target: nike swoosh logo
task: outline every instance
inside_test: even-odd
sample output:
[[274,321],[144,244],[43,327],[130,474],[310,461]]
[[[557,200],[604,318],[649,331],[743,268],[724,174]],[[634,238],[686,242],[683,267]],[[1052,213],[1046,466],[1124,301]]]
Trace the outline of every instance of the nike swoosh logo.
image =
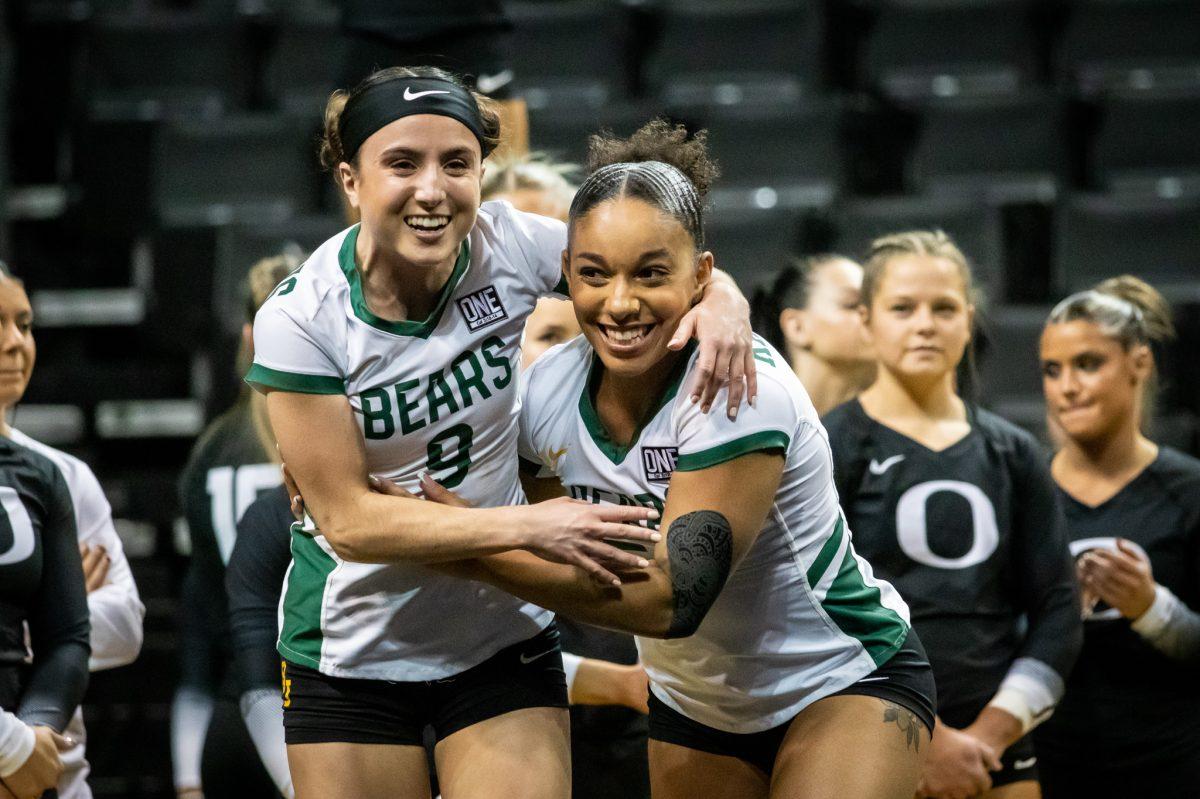
[[511,82],[514,78],[514,71],[510,68],[501,71],[493,75],[480,74],[476,81],[476,87],[482,94],[488,94],[497,90]]
[[406,87],[403,96],[406,101],[414,100],[428,95],[441,94],[448,94],[452,92],[445,90],[429,90],[418,92],[412,92],[410,87]]
[[905,459],[905,455],[896,455],[885,459],[882,463],[874,459],[869,462],[869,471],[875,475],[882,475],[894,465]]
[[1016,760],[1013,765],[1014,770],[1021,770],[1029,768],[1036,764],[1037,760],[1037,756],[1023,760]]
[[868,677],[862,678],[857,682],[864,682],[885,681],[890,678],[886,676],[876,676],[874,677]]
[[523,652],[519,657],[520,662],[522,665],[526,665],[554,652],[557,651],[557,648],[553,648],[531,656],[526,656]]

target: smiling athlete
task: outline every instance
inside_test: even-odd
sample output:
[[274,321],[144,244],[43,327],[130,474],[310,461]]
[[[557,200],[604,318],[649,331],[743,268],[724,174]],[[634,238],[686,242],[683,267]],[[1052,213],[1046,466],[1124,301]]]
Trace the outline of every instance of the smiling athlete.
[[[499,117],[489,104],[449,74],[428,67],[377,72],[349,94],[335,93],[327,109],[323,157],[362,222],[326,242],[270,297],[256,316],[250,384],[267,393],[268,414],[282,453],[303,491],[315,525],[293,534],[293,560],[284,589],[279,650],[285,660],[285,727],[296,797],[425,796],[429,790],[421,731],[434,726],[441,788],[448,796],[562,797],[569,787],[566,697],[552,614],[501,591],[440,575],[429,564],[514,549],[581,567],[602,580],[636,559],[602,541],[611,535],[647,539],[652,533],[631,523],[649,517],[644,508],[610,508],[564,499],[526,507],[516,473],[517,371],[521,330],[538,297],[556,292],[566,231],[562,222],[519,212],[502,202],[479,205],[484,160],[499,141]],[[750,359],[747,303],[727,280],[672,335],[686,340],[697,329],[716,378],[696,387],[706,406],[719,383],[733,378],[740,399],[743,369]],[[461,511],[371,493],[368,472],[415,489],[426,470],[485,508]]]
[[[659,508],[665,539],[651,549],[628,543],[653,563],[623,575],[619,585],[601,587],[576,570],[512,552],[447,566],[454,573],[493,584],[581,621],[635,633],[651,684],[650,751],[652,793],[656,797],[844,797],[912,799],[933,722],[932,672],[907,621],[907,608],[889,584],[873,579],[870,566],[856,555],[837,503],[829,445],[806,392],[781,356],[761,340],[756,347],[761,389],[758,402],[733,419],[703,413],[679,390],[699,368],[696,353],[669,350],[670,333],[703,293],[712,271],[712,254],[703,250],[702,198],[714,173],[702,141],[659,120],[626,140],[593,137],[591,173],[577,192],[570,214],[570,243],[561,263],[584,336],[550,350],[531,366],[522,387],[521,448],[531,497],[562,492],[603,505]],[[449,502],[452,498],[427,483],[426,494]],[[846,769],[844,755],[853,750],[856,767]]]

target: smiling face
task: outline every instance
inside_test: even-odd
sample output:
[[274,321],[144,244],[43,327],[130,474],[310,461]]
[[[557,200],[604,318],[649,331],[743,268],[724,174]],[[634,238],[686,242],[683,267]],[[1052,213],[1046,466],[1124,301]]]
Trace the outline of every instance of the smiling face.
[[0,407],[7,409],[19,402],[25,392],[35,362],[36,348],[31,330],[32,320],[32,309],[24,288],[18,281],[11,279],[0,279]]
[[449,117],[431,114],[419,114],[399,118],[373,133],[358,150],[356,166],[343,162],[337,169],[350,205],[360,212],[363,229],[368,232],[373,242],[390,249],[410,264],[432,268],[454,261],[461,244],[473,226],[480,203],[480,190],[483,171],[480,143],[465,125]]
[[1152,355],[1145,345],[1134,345],[1128,350],[1094,323],[1086,320],[1072,321],[1047,325],[1042,334],[1040,346],[1044,392],[1048,414],[1066,436],[1081,443],[1105,438],[1124,424],[1139,417],[1141,393],[1153,367]]
[[681,318],[699,299],[711,275],[712,253],[698,253],[690,235],[676,219],[641,199],[620,197],[602,202],[572,224],[570,247],[562,257],[572,300],[581,329],[609,372],[620,377],[635,377],[646,373],[668,354],[667,345]]
[[889,259],[875,292],[865,322],[869,338],[873,342],[879,363],[901,379],[930,380],[941,379],[955,370],[970,339],[974,310],[968,299],[964,276],[959,266],[947,258],[917,254],[904,254]]

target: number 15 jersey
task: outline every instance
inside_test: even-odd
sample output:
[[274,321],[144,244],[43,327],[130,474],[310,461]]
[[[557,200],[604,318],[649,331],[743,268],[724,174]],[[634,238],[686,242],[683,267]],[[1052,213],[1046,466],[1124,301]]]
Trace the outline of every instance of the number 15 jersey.
[[[255,360],[246,380],[258,389],[346,395],[362,433],[369,471],[420,495],[418,476],[424,470],[477,506],[513,505],[524,501],[517,474],[517,365],[522,328],[538,297],[556,291],[566,230],[559,221],[517,212],[505,202],[486,202],[429,317],[423,321],[390,322],[376,317],[365,305],[354,256],[357,225],[322,244],[296,273],[282,282],[255,317]],[[292,555],[280,608],[279,652],[287,659],[333,676],[401,681],[434,680],[460,673],[512,644],[530,638],[551,622],[551,613],[486,585],[446,576],[418,564],[359,564],[341,560],[319,531],[293,530]]]

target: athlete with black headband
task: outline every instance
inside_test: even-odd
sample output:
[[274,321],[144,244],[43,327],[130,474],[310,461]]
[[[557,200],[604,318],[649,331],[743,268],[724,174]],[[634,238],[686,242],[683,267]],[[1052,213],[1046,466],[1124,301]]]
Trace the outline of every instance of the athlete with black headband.
[[[695,352],[668,349],[669,333],[702,293],[712,271],[712,254],[703,250],[702,199],[715,172],[702,141],[660,120],[645,126],[626,141],[593,136],[590,174],[577,191],[570,213],[570,245],[561,263],[584,335],[550,350],[530,367],[522,384],[521,449],[526,488],[532,498],[562,493],[607,506],[646,506],[659,510],[665,539],[653,547],[625,542],[653,563],[624,575],[619,586],[600,586],[575,570],[521,553],[505,553],[449,565],[445,569],[504,589],[578,620],[635,633],[651,683],[650,768],[653,797],[664,798],[838,797],[912,799],[934,718],[932,672],[907,621],[907,607],[889,584],[873,579],[870,566],[856,555],[838,504],[827,437],[802,386],[778,351],[759,341],[759,400],[732,420],[721,414],[702,414],[680,390],[698,369]],[[463,500],[427,481],[425,495],[454,506]]]
[[[312,523],[292,535],[293,560],[284,589],[279,650],[284,658],[285,729],[296,796],[422,796],[428,791],[421,730],[432,723],[438,737],[436,766],[443,791],[450,796],[566,796],[569,784],[566,695],[552,614],[498,590],[436,573],[430,564],[519,548],[584,570],[593,578],[612,583],[616,567],[636,567],[640,559],[604,542],[607,537],[653,540],[658,534],[639,525],[653,511],[563,499],[526,506],[514,467],[520,330],[538,297],[561,289],[559,263],[567,232],[561,222],[518,212],[506,203],[479,204],[483,160],[498,141],[499,118],[455,78],[436,69],[402,69],[377,72],[351,93],[335,93],[327,110],[323,157],[363,221],[320,246],[300,270],[279,286],[255,319],[255,361],[246,379],[263,392],[280,449],[307,499]],[[699,334],[708,372],[694,389],[705,408],[727,379],[729,408],[739,405],[750,360],[748,305],[727,279],[672,332],[679,346]],[[368,472],[418,492],[425,471],[486,509],[457,509],[372,493]]]

